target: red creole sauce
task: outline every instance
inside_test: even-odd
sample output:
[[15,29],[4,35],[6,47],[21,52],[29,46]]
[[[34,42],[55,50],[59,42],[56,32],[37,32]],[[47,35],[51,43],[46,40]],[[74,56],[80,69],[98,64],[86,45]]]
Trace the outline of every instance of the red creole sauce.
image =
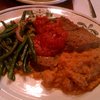
[[66,38],[68,33],[63,29],[63,25],[61,19],[62,18],[49,19],[48,17],[44,16],[37,16],[35,21],[34,22],[35,27],[36,29],[37,35],[35,37],[34,42],[33,40],[35,47],[35,48],[37,55],[42,56],[54,56],[62,51],[65,46],[65,44]]

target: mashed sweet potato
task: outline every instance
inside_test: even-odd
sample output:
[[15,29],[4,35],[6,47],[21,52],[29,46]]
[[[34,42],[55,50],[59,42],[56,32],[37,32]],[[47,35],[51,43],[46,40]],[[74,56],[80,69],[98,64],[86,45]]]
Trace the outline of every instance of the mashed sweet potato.
[[55,64],[55,62],[57,63],[56,66],[53,66],[52,64],[52,69],[48,68],[47,67],[44,71],[38,72],[34,72],[33,76],[36,78],[42,78],[42,83],[46,88],[50,89],[54,88],[61,89],[64,93],[71,94],[80,94],[85,92],[90,91],[96,87],[100,82],[100,48],[95,48],[97,49],[93,49],[86,51],[85,51],[81,53],[74,52],[70,53],[63,52],[58,58],[54,58],[57,59],[51,62]]

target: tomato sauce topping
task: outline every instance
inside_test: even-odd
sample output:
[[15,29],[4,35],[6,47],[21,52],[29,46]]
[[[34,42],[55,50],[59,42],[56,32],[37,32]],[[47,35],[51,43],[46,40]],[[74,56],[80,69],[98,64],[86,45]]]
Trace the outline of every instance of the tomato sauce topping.
[[60,18],[50,19],[48,17],[44,16],[43,17],[41,16],[37,16],[35,21],[34,22],[35,27],[36,29],[37,35],[35,37],[34,42],[33,40],[35,47],[35,48],[37,55],[42,56],[54,56],[62,51],[65,46],[65,44],[66,38],[68,33],[63,29],[63,25],[61,20]]

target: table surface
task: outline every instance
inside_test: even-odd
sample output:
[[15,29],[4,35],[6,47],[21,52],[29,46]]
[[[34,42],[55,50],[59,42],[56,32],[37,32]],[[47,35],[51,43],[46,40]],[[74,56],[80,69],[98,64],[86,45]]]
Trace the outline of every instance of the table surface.
[[[7,8],[19,6],[23,5],[27,5],[27,4],[19,2],[15,0],[0,0],[0,10],[3,10]],[[73,9],[73,7],[72,0],[68,0],[64,2],[59,4],[55,4],[54,6],[64,7],[69,9]]]

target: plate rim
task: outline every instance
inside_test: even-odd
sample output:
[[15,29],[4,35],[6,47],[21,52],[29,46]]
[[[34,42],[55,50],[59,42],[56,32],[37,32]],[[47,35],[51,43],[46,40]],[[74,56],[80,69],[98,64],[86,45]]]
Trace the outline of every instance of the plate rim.
[[8,12],[19,9],[30,8],[41,8],[39,7],[44,8],[48,8],[61,9],[68,12],[73,13],[77,15],[85,18],[91,21],[100,26],[100,22],[97,20],[89,16],[74,10],[63,7],[56,6],[50,5],[20,5],[22,6],[17,6],[4,9],[0,11],[0,15],[1,15]]
[[66,1],[68,0],[54,0],[46,2],[38,2],[30,0],[16,0],[16,1],[28,4],[56,4],[61,3]]

